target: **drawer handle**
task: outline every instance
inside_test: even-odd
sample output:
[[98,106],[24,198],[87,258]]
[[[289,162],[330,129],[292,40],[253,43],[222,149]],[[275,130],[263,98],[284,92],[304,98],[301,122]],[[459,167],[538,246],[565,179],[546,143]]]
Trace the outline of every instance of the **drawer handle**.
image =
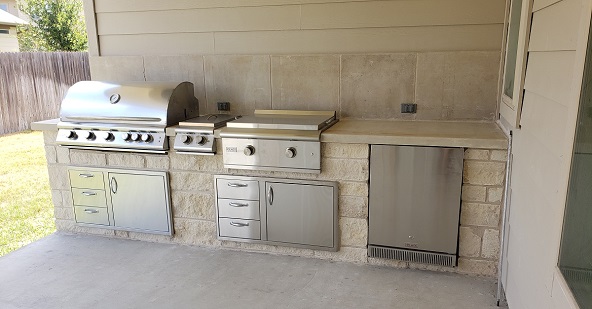
[[100,212],[98,210],[90,209],[84,209],[84,213],[85,212],[89,214],[95,214]]
[[81,195],[90,196],[94,196],[97,194],[94,192],[85,191],[81,193],[83,194]]
[[230,224],[231,226],[240,227],[245,227],[249,226],[249,223],[245,223],[233,222],[231,220]]
[[248,207],[249,205],[247,204],[234,202],[230,202],[228,205],[232,207]]
[[85,178],[91,178],[95,176],[93,174],[83,173],[78,175],[80,176],[78,177]]
[[247,187],[248,185],[249,184],[239,183],[228,183],[228,186],[231,187],[238,188]]

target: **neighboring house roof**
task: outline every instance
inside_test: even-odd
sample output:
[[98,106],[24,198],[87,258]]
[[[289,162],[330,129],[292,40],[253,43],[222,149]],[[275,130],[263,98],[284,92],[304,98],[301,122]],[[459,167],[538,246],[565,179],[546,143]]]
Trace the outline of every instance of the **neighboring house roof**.
[[3,10],[0,10],[0,25],[6,25],[13,26],[27,24],[29,23],[24,20],[19,18]]

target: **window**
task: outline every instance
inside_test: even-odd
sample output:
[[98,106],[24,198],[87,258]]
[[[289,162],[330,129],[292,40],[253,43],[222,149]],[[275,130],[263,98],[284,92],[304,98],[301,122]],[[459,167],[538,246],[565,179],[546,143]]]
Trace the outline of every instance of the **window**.
[[0,3],[0,9],[8,12],[8,4],[4,3]]
[[0,34],[10,34],[9,30],[7,29],[0,29]]
[[532,4],[533,0],[512,0],[510,4],[510,8],[508,16],[508,27],[506,47],[505,63],[503,77],[503,83],[500,106],[500,117],[509,125],[513,128],[519,127],[520,116],[522,105],[522,95],[527,55],[529,34],[532,12]]

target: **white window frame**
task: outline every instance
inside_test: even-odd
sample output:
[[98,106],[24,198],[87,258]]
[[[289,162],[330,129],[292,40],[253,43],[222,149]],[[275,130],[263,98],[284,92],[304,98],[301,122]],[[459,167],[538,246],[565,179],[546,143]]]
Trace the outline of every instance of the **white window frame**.
[[509,40],[509,29],[512,27],[510,19],[511,11],[514,1],[508,0],[508,8],[506,18],[508,25],[506,33],[504,59],[503,71],[501,72],[502,82],[500,89],[500,93],[499,114],[503,124],[509,125],[511,130],[520,128],[520,119],[522,108],[523,95],[524,93],[523,89],[525,78],[530,32],[532,17],[533,0],[523,0],[521,9],[520,20],[520,26],[518,36],[518,43],[516,55],[516,64],[514,74],[514,85],[512,98],[506,95],[504,91],[506,82],[505,77],[508,54],[507,48]]

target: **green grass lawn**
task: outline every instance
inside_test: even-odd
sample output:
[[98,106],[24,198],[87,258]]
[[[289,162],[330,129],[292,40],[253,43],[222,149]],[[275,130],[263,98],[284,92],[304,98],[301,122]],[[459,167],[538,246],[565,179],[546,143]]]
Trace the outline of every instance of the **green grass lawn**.
[[0,257],[45,236],[55,231],[55,225],[53,219],[53,208],[45,158],[44,146],[42,132],[26,132],[0,136],[0,186]]

